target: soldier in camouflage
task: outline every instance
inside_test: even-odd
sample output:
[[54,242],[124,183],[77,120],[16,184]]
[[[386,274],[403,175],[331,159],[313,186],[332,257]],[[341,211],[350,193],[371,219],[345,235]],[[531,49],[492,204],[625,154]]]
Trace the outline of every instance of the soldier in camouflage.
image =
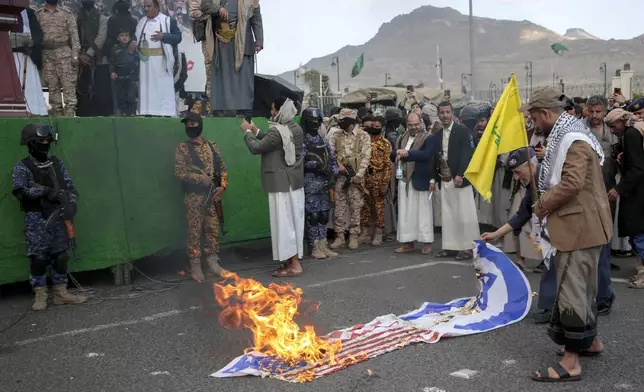
[[[362,208],[361,215],[361,225],[362,227],[359,242],[363,244],[371,243],[374,247],[382,245],[385,226],[385,199],[388,188],[392,170],[391,160],[390,156],[392,148],[390,143],[382,135],[382,130],[384,123],[384,118],[377,116],[374,117],[368,116],[363,119],[364,130],[371,136],[371,156],[370,163],[365,180],[365,202]],[[369,236],[374,222],[375,217],[375,232],[373,237]]]
[[[43,43],[42,62],[43,82],[49,89],[49,100],[52,110],[52,115],[57,116],[63,115],[68,116],[75,116],[77,102],[76,89],[78,58],[80,47],[78,31],[75,17],[72,11],[64,7],[57,5],[58,0],[46,0],[45,4],[37,11],[37,16],[43,32]],[[63,112],[63,100],[60,92],[62,88],[65,103]]]
[[48,157],[49,148],[54,139],[51,126],[41,124],[29,124],[22,129],[21,144],[28,146],[29,156],[15,164],[13,171],[13,193],[20,202],[25,215],[24,220],[24,230],[27,248],[27,255],[30,260],[30,282],[35,294],[32,309],[36,311],[45,310],[47,306],[48,292],[46,281],[47,268],[51,266],[51,276],[55,292],[54,304],[76,304],[86,302],[86,297],[72,295],[67,291],[68,243],[66,224],[72,220],[76,211],[77,192],[72,180],[62,162],[54,156]]
[[332,133],[330,143],[336,155],[339,168],[339,174],[334,191],[335,198],[334,221],[334,226],[337,237],[331,245],[331,249],[339,249],[345,245],[345,234],[347,229],[346,214],[350,211],[349,234],[350,232],[349,249],[358,249],[358,237],[360,233],[360,214],[364,199],[364,181],[371,156],[371,143],[370,136],[363,130],[357,126],[357,115],[356,111],[344,108],[340,112],[338,120],[340,130]]

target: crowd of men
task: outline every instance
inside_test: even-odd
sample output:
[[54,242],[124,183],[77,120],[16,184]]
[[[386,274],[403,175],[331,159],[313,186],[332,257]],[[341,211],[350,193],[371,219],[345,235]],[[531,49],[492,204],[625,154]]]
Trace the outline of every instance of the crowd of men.
[[[165,5],[158,0],[143,0],[142,7],[143,15],[137,19],[132,13],[139,15],[139,9],[131,10],[131,0],[118,0],[107,10],[102,1],[82,0],[72,8],[59,4],[59,0],[46,0],[43,4],[34,9],[28,8],[21,13],[21,32],[12,33],[12,43],[17,74],[24,91],[28,112],[34,115],[73,116],[90,116],[131,115],[174,117],[178,116],[182,98],[186,98],[184,87],[187,76],[187,65],[185,56],[177,47],[182,40],[181,24],[177,20],[184,20],[185,3]],[[207,94],[214,93],[206,110],[220,116],[251,116],[254,96],[254,57],[263,47],[263,32],[260,8],[257,0],[226,0],[219,2],[191,2],[190,18],[195,20],[196,39],[203,42],[205,60],[207,67]],[[50,109],[45,102],[43,87],[48,88]]]

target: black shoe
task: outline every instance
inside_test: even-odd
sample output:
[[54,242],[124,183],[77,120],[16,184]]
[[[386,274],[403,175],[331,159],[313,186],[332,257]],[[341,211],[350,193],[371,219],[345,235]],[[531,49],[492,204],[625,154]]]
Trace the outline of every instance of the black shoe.
[[609,315],[611,313],[616,297],[614,292],[609,300],[598,304],[598,315],[603,316]]
[[611,263],[611,270],[619,271],[621,268],[621,267],[615,264]]
[[548,310],[538,309],[535,313],[534,311],[533,317],[535,324],[542,324],[549,323],[551,319],[552,315],[552,311]]

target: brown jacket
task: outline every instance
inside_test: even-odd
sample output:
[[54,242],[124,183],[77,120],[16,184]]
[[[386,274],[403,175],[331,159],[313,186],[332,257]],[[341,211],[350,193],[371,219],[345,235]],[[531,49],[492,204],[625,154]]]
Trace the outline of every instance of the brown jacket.
[[547,226],[553,246],[558,250],[566,252],[590,248],[607,244],[611,239],[613,230],[611,213],[598,156],[588,144],[582,141],[576,141],[570,147],[567,153],[562,172],[560,183],[545,193],[535,207],[535,214],[539,217],[547,216]]

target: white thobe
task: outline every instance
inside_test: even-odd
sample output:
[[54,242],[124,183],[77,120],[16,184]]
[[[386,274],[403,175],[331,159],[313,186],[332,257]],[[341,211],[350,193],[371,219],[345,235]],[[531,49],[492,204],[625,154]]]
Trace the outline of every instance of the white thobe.
[[297,190],[286,192],[268,193],[270,226],[271,230],[272,252],[274,261],[285,261],[296,255],[301,259],[303,256],[303,248],[305,209],[305,200],[304,187]]
[[[480,234],[477,215],[477,211],[472,187],[468,186],[460,188],[456,188],[453,180],[449,182],[442,182],[441,187],[441,210],[442,232],[442,248],[446,250],[459,251],[471,250],[474,246],[473,241],[480,238]],[[448,148],[453,124],[443,130],[443,156],[448,160]],[[455,176],[456,172],[451,175]]]
[[[433,214],[432,205],[429,199],[429,191],[417,191],[410,182],[408,187],[405,181],[402,179],[398,181],[398,221],[397,238],[398,242],[405,243],[417,241],[423,243],[432,243],[434,239]],[[408,151],[411,147],[415,138],[410,137],[404,149]]]
[[[149,56],[147,61],[140,61],[139,104],[139,115],[166,116],[177,116],[176,104],[174,86],[174,77],[172,73],[168,71],[166,62],[165,55],[159,56]],[[151,36],[160,31],[167,32],[166,27],[162,27],[160,19],[158,15],[155,19],[148,19],[143,32],[144,36],[148,43],[148,48],[153,49],[157,49],[162,48],[162,41],[152,41]]]

